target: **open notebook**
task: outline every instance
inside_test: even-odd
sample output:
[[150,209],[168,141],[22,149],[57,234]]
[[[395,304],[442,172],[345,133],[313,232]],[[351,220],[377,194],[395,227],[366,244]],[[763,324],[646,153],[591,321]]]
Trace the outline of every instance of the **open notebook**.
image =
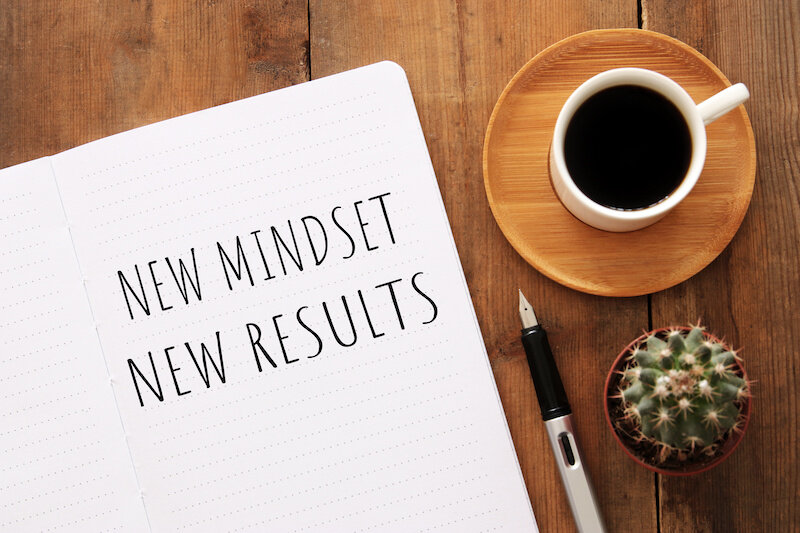
[[533,531],[536,527],[405,75],[395,63],[384,62],[122,133],[0,172],[0,398],[0,531]]

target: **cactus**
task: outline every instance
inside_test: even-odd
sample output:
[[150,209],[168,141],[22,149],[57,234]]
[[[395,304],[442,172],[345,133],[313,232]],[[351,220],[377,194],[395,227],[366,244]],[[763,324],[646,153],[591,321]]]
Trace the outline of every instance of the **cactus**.
[[639,442],[648,442],[657,448],[657,462],[662,463],[671,458],[682,462],[701,455],[715,455],[720,443],[725,441],[730,432],[741,431],[744,419],[742,408],[750,396],[750,383],[743,377],[737,353],[709,335],[699,325],[689,328],[674,328],[660,334],[650,334],[641,342],[630,348],[626,366],[618,372],[622,373],[616,398],[621,402],[623,413],[619,422],[627,428],[630,437]]

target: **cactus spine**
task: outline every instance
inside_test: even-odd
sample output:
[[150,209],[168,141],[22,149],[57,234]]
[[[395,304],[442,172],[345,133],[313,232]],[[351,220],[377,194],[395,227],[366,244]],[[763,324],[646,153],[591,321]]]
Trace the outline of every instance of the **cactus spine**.
[[650,334],[643,342],[631,347],[626,368],[621,371],[622,377],[616,398],[621,401],[624,411],[622,422],[632,430],[632,437],[637,441],[647,441],[658,447],[658,461],[663,462],[671,457],[681,460],[701,454],[713,455],[729,431],[740,431],[743,423],[742,407],[750,395],[750,383],[741,377],[738,355],[723,344],[707,337],[702,326],[693,326],[687,331],[683,329],[672,329],[661,335]]

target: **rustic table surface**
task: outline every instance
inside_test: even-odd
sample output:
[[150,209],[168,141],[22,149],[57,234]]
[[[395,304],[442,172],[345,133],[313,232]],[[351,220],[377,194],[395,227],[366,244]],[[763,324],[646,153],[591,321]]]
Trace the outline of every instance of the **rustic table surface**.
[[[611,531],[784,531],[800,529],[800,391],[800,314],[796,301],[800,291],[800,3],[795,0],[551,0],[352,1],[346,0],[218,1],[143,0],[44,2],[5,0],[0,9],[0,166],[7,166],[60,151],[123,130],[381,60],[392,59],[406,68],[536,516],[543,531],[572,531],[573,525],[540,417],[524,355],[518,342],[517,287],[522,287],[549,329],[603,511]],[[732,80],[746,82],[753,96],[747,107],[754,128],[759,162],[752,204],[738,234],[717,260],[687,282],[650,296],[616,299],[591,296],[560,287],[531,268],[509,246],[492,217],[484,194],[481,153],[486,124],[497,97],[511,76],[539,50],[569,35],[588,29],[637,26],[674,36],[701,51]],[[606,372],[617,352],[644,328],[693,321],[699,318],[743,350],[748,372],[756,381],[754,415],[743,443],[728,461],[710,472],[689,478],[664,478],[635,465],[617,447],[603,420],[601,392]]]

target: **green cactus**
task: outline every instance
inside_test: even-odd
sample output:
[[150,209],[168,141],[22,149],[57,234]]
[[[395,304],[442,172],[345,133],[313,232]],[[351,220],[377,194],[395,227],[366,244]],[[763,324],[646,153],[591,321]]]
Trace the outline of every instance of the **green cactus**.
[[658,447],[658,461],[664,463],[669,457],[681,460],[701,454],[713,455],[729,431],[741,431],[743,420],[742,408],[750,394],[750,384],[743,376],[736,352],[706,336],[702,327],[696,326],[687,329],[672,329],[661,335],[650,334],[645,340],[631,348],[626,367],[621,371],[622,377],[616,398],[621,401],[624,411],[622,422],[633,428],[631,437],[637,441],[646,441]]

